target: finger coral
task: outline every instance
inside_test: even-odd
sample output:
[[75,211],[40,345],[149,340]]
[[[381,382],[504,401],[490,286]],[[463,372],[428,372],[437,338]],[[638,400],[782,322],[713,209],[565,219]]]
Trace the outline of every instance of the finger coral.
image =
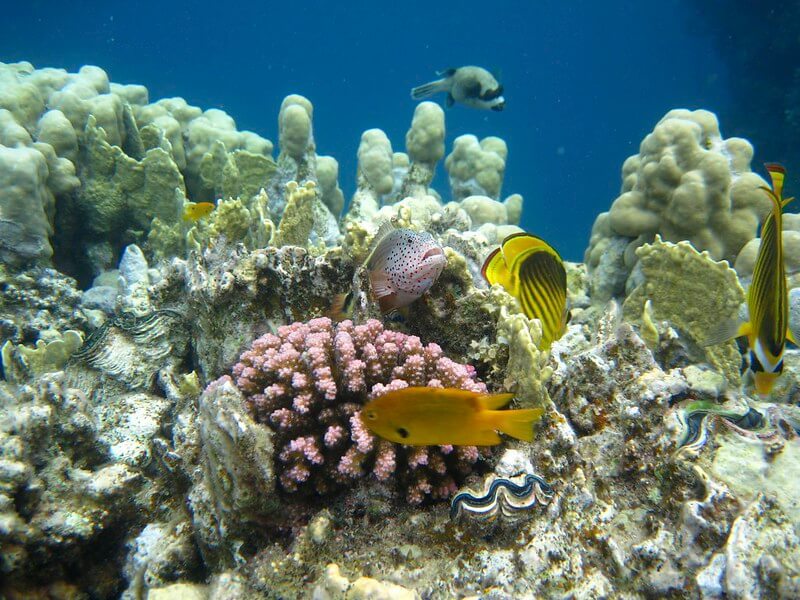
[[444,356],[440,347],[434,343],[423,345],[418,337],[386,329],[376,319],[357,326],[350,321],[334,324],[327,318],[318,318],[305,323],[298,322],[278,328],[277,334],[266,334],[255,341],[233,368],[234,381],[245,396],[255,418],[273,429],[277,472],[282,488],[288,492],[329,493],[370,474],[381,481],[395,480],[406,489],[406,498],[411,503],[419,503],[428,497],[435,499],[446,498],[455,492],[457,483],[471,471],[480,456],[476,447],[407,447],[376,438],[364,426],[360,415],[361,405],[386,391],[412,386],[454,387],[485,393],[486,385],[476,380],[472,366],[457,363]]

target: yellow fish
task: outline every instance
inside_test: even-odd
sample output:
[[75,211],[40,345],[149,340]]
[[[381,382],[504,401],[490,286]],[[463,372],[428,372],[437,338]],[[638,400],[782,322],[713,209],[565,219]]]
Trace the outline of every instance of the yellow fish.
[[506,237],[499,248],[495,250],[487,257],[482,268],[482,274],[490,285],[497,283],[503,286],[510,294],[518,299],[523,310],[528,318],[536,318],[541,321],[543,332],[540,350],[548,350],[552,343],[562,336],[571,317],[567,307],[566,284],[566,272],[561,258],[557,251],[540,238],[520,231]]
[[765,164],[772,182],[772,189],[762,186],[774,205],[761,227],[761,241],[747,298],[749,322],[740,324],[735,320],[722,324],[703,345],[708,346],[723,342],[735,337],[747,336],[750,352],[750,369],[754,376],[756,392],[766,396],[783,370],[783,356],[786,340],[796,343],[788,327],[788,299],[782,241],[782,210],[794,198],[782,198],[785,170],[780,164]]
[[362,410],[362,421],[371,432],[389,441],[413,446],[436,445],[467,445],[486,446],[499,444],[501,440],[497,431],[524,441],[533,441],[533,425],[543,415],[543,409],[496,410],[510,403],[514,394],[485,394],[453,388],[410,387],[391,391],[368,402]]
[[215,208],[215,204],[210,202],[200,202],[198,203],[191,203],[185,206],[182,217],[184,221],[191,221],[195,222],[211,213]]

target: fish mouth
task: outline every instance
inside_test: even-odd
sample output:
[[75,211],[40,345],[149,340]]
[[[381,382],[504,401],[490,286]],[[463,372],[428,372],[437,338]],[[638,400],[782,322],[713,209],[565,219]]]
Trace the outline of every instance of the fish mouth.
[[502,101],[492,106],[491,105],[491,110],[494,111],[499,112],[504,110],[505,102],[503,99]]
[[422,262],[432,258],[440,256],[444,258],[443,248],[435,247],[426,251],[422,258]]

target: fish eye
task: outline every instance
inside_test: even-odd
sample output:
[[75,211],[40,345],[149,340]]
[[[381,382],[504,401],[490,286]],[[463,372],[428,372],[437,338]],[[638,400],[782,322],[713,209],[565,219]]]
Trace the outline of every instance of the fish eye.
[[408,430],[404,428],[400,427],[401,428],[397,428],[397,432],[400,436],[400,437],[404,439],[408,438],[409,434]]
[[368,411],[366,414],[366,415],[369,420],[376,420],[377,418],[377,414],[373,411]]

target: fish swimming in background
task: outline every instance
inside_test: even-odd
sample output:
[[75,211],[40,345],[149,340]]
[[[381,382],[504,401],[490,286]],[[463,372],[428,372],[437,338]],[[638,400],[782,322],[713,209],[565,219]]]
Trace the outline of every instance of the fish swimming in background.
[[542,339],[540,345],[540,350],[548,350],[552,342],[562,337],[570,318],[570,313],[567,307],[566,274],[562,259],[555,249],[541,239],[528,233],[520,232],[506,236],[499,248],[493,251],[484,262],[481,273],[490,285],[499,284],[518,300],[526,316],[539,319],[542,325]]
[[503,87],[488,70],[475,66],[465,66],[458,68],[451,68],[436,73],[443,78],[415,87],[411,91],[411,95],[414,100],[424,99],[440,92],[447,92],[446,105],[448,108],[457,102],[470,107],[484,110],[503,111],[505,104],[505,100],[503,96]]
[[782,197],[786,170],[780,164],[764,164],[772,181],[772,189],[762,186],[772,202],[772,209],[762,224],[760,245],[747,298],[749,321],[744,323],[734,320],[722,323],[702,345],[709,346],[724,342],[732,338],[747,336],[750,351],[750,369],[753,374],[757,393],[764,395],[769,393],[783,369],[783,356],[786,341],[796,343],[788,326],[788,298],[782,242],[782,209],[794,199]]
[[[369,253],[362,267],[367,270],[373,295],[384,315],[409,305],[425,293],[436,281],[446,264],[446,258],[443,249],[430,233],[396,228],[392,221],[386,221],[380,227],[371,244]],[[338,320],[352,310],[353,292],[335,297],[331,309],[331,318]]]
[[190,203],[185,206],[182,217],[184,221],[189,221],[196,222],[208,215],[215,209],[215,204],[210,202],[200,202],[198,203]]
[[409,387],[403,389],[391,391],[368,402],[362,409],[362,421],[371,432],[389,441],[409,445],[467,445],[486,446],[499,444],[501,440],[498,431],[520,440],[533,441],[533,423],[540,419],[543,413],[541,408],[529,409],[497,410],[509,403],[514,394],[484,394],[455,388]]

